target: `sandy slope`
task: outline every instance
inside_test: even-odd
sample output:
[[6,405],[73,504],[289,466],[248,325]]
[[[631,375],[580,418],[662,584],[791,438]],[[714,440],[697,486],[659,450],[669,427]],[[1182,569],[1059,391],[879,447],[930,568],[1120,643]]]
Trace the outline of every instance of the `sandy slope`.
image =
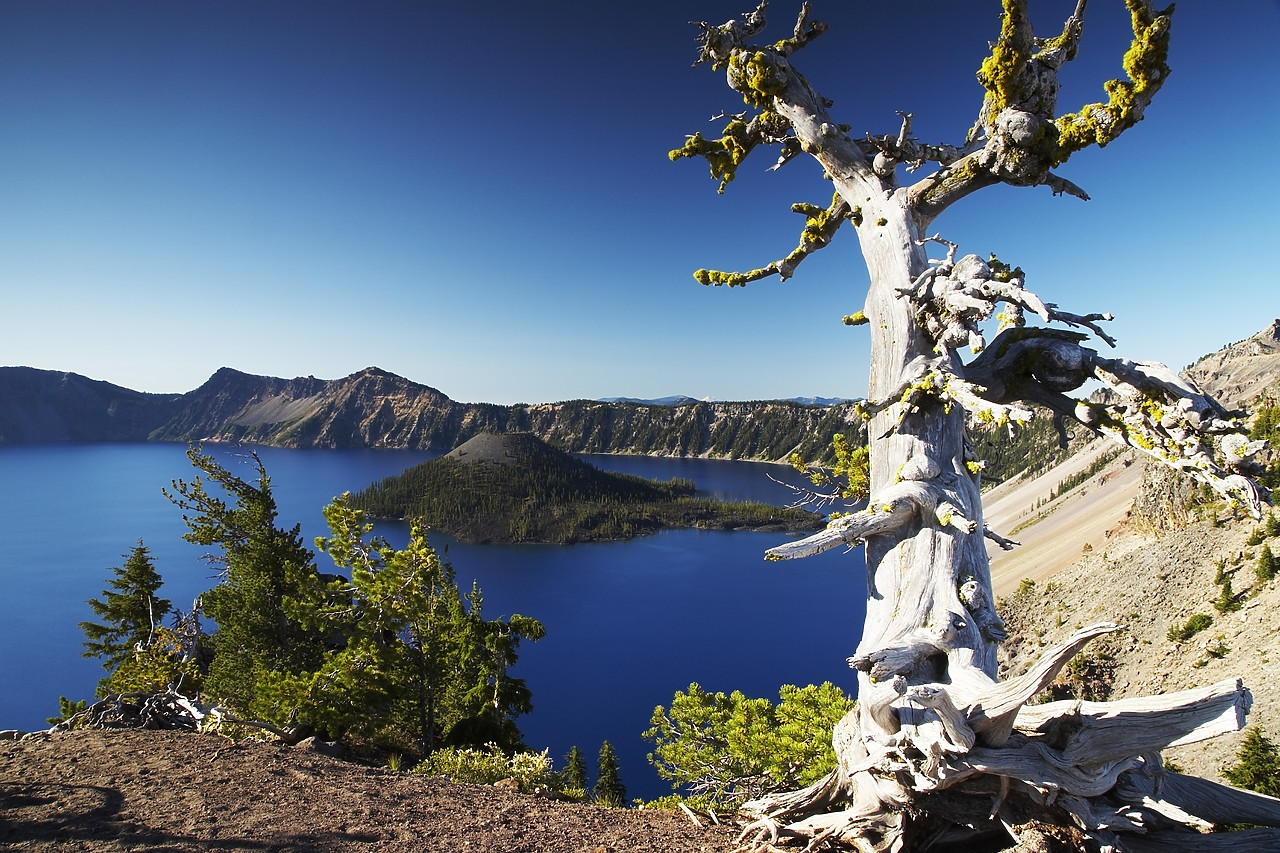
[[[984,494],[984,517],[987,527],[1022,544],[1011,551],[1004,551],[988,539],[994,592],[999,598],[1011,594],[1024,577],[1039,581],[1065,569],[1079,558],[1086,543],[1099,550],[1127,517],[1142,478],[1143,464],[1135,454],[1127,453],[1090,480],[1037,509],[1037,501],[1048,500],[1050,494],[1065,478],[1084,470],[1102,454],[1120,447],[1115,442],[1100,438],[1059,465],[1034,478],[1010,480]],[[1043,520],[1019,530],[1018,526],[1038,516]]]

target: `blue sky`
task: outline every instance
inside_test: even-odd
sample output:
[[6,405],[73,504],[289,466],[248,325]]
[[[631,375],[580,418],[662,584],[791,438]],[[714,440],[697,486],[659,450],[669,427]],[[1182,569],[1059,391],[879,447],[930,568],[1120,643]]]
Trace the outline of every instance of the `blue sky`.
[[[0,363],[76,372],[147,392],[190,391],[222,365],[261,375],[340,377],[374,364],[464,400],[506,403],[678,393],[720,399],[861,395],[866,389],[867,330],[842,327],[840,317],[861,307],[867,279],[851,228],[784,283],[769,280],[731,291],[700,287],[690,275],[698,267],[741,269],[767,264],[793,248],[802,223],[792,201],[828,202],[830,190],[807,159],[770,173],[771,152],[758,151],[722,196],[700,161],[669,162],[665,154],[717,113],[742,109],[717,72],[692,68],[696,19],[718,23],[747,9],[750,0],[627,4],[495,2],[83,2],[7,0],[0,8]],[[1280,313],[1273,253],[1280,227],[1272,148],[1279,137],[1280,3],[1183,1],[1175,14],[1170,79],[1141,124],[1106,149],[1082,152],[1059,171],[1094,196],[1086,203],[1038,189],[993,188],[962,201],[934,224],[964,252],[995,253],[1028,271],[1028,287],[1072,312],[1113,311],[1120,355],[1183,366],[1205,352],[1255,333]],[[895,109],[914,112],[921,140],[960,143],[982,100],[973,72],[998,28],[998,1],[877,4],[814,0],[814,13],[832,29],[793,60],[855,131],[896,131]],[[1080,59],[1066,69],[1060,109],[1099,99],[1103,79],[1118,75],[1128,33],[1121,0],[1092,0]],[[1060,27],[1075,0],[1032,0],[1032,14],[1045,35]],[[798,4],[774,0],[770,39],[789,32]]]

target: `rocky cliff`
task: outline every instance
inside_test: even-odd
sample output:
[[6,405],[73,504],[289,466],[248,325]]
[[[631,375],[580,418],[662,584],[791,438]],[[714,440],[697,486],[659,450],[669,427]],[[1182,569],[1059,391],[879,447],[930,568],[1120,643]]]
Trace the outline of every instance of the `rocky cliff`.
[[1204,390],[1228,408],[1240,408],[1268,390],[1273,390],[1280,379],[1280,319],[1275,319],[1269,326],[1250,338],[1227,346],[1198,360],[1183,372]]
[[78,376],[23,368],[0,368],[0,443],[51,441],[240,441],[288,447],[376,447],[450,450],[480,432],[531,432],[564,451],[783,460],[795,451],[812,460],[823,457],[834,433],[862,429],[850,403],[824,407],[784,401],[714,403],[691,401],[669,406],[634,402],[575,401],[511,406],[459,403],[435,389],[372,367],[339,380],[263,378],[223,367],[195,391],[179,395],[148,395]]
[[[1247,339],[1226,346],[1200,358],[1182,373],[1227,408],[1249,413],[1258,399],[1264,397],[1274,398],[1280,389],[1280,318],[1263,330]],[[1133,505],[1132,520],[1136,527],[1150,533],[1160,534],[1187,526],[1204,514],[1196,512],[1197,487],[1190,477],[1155,464],[1149,464]],[[1270,459],[1277,449],[1272,448],[1263,458]]]

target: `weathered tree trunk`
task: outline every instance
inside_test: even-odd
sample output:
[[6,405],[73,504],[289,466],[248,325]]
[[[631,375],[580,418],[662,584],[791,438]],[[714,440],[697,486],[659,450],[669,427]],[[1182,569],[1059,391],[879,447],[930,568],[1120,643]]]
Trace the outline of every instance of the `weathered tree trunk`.
[[[1114,343],[1096,324],[1108,314],[1067,314],[1022,287],[1021,272],[968,255],[956,260],[956,246],[924,232],[937,214],[969,193],[995,183],[1036,186],[1087,198],[1081,189],[1048,171],[1081,147],[1108,141],[1136,122],[1165,77],[1169,15],[1132,0],[1134,42],[1124,61],[1129,83],[1110,88],[1110,101],[1056,117],[1057,69],[1074,56],[1083,25],[1084,0],[1056,39],[1034,39],[1022,0],[1005,0],[1001,36],[979,74],[989,93],[965,147],[923,145],[911,137],[909,115],[898,134],[854,140],[827,115],[828,103],[790,65],[789,57],[825,30],[802,9],[792,37],[759,48],[746,43],[765,27],[763,8],[717,28],[703,23],[702,53],[759,114],[732,117],[721,140],[693,137],[671,156],[705,156],[724,187],[743,158],[761,142],[781,145],[780,166],[804,151],[816,159],[835,184],[831,207],[796,206],[808,219],[798,248],[785,258],[748,273],[697,272],[703,284],[739,285],[775,274],[787,278],[808,254],[826,245],[845,219],[855,226],[871,279],[864,310],[852,319],[872,332],[869,394],[870,489],[868,507],[833,521],[823,533],[770,550],[776,560],[804,556],[841,544],[866,544],[867,611],[861,640],[849,662],[858,672],[858,704],[832,734],[839,767],[811,788],[746,803],[742,813],[757,819],[743,836],[762,846],[788,834],[810,842],[842,841],[863,850],[923,850],[938,842],[1005,830],[1023,850],[1047,849],[1051,838],[1124,850],[1115,833],[1145,833],[1148,844],[1173,825],[1196,827],[1241,807],[1255,823],[1279,826],[1280,803],[1257,795],[1180,785],[1178,797],[1162,801],[1160,749],[1239,729],[1249,705],[1248,692],[1235,679],[1201,691],[1113,703],[1024,707],[1088,641],[1118,628],[1107,624],[1084,628],[1014,681],[997,683],[996,651],[1006,632],[995,608],[983,535],[1009,543],[983,526],[979,463],[967,446],[966,417],[1007,423],[1032,417],[1021,402],[1034,402],[1171,464],[1258,510],[1257,488],[1235,471],[1256,449],[1221,408],[1162,366],[1106,358],[1080,345],[1086,335],[1024,325],[1024,309],[1048,322],[1087,327],[1109,344]],[[1122,402],[1095,406],[1063,396],[1093,377],[1116,389]],[[899,164],[938,163],[937,170],[909,187],[898,186]],[[999,302],[1007,307],[1001,331],[986,349],[979,324],[991,318]],[[983,352],[966,365],[957,352],[965,344]],[[947,245],[946,258],[929,259],[927,245]]]

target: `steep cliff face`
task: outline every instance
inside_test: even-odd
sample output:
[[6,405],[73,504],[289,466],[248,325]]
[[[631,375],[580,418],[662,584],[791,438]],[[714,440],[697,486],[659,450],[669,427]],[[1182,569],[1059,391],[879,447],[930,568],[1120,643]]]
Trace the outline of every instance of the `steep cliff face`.
[[564,451],[783,460],[795,451],[811,461],[826,455],[833,433],[861,434],[862,427],[850,404],[827,407],[788,402],[711,403],[692,401],[670,406],[631,402],[576,401],[514,406],[457,403],[438,390],[371,367],[339,380],[263,378],[223,367],[198,389],[182,395],[146,395],[72,375],[10,367],[11,376],[0,375],[0,442],[125,440],[249,442],[288,447],[450,449],[480,433],[530,432]]
[[1229,409],[1242,407],[1280,381],[1280,319],[1276,319],[1269,326],[1250,338],[1230,345],[1201,358],[1186,369],[1185,374],[1212,396]]
[[26,367],[2,367],[0,371],[0,444],[73,441],[146,441],[152,429],[172,416],[181,406],[181,395],[162,395],[141,393],[73,373],[39,370]]

